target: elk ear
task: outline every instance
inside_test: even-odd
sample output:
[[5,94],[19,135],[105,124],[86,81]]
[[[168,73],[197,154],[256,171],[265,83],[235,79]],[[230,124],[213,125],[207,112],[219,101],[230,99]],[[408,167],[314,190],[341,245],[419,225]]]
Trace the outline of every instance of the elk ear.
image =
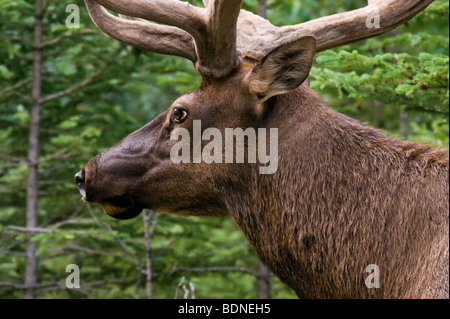
[[310,71],[316,50],[316,41],[314,37],[310,36],[306,36],[277,48],[268,54],[247,76],[245,80],[250,92],[256,94],[261,101],[263,102],[274,96],[286,93],[300,86],[306,79]]

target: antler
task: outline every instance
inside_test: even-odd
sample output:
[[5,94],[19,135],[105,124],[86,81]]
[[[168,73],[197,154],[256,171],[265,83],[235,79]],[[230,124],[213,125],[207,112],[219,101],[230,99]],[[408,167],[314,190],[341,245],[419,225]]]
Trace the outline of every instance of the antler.
[[[237,22],[243,0],[212,0],[206,2],[208,20],[206,24],[206,36],[202,39],[196,40],[199,59],[196,69],[202,74],[207,73],[216,74],[220,77],[227,75],[236,68],[240,61],[240,54],[237,50]],[[218,72],[217,68],[225,68],[224,72]]]
[[186,32],[178,28],[154,24],[142,19],[138,19],[126,16],[117,17],[107,12],[103,7],[93,0],[85,0],[85,4],[94,23],[103,31],[110,36],[120,41],[148,51],[164,54],[179,56],[190,60],[195,63],[197,60],[193,38]]
[[[434,0],[368,0],[368,7],[321,18],[297,25],[277,27],[265,19],[241,9],[242,0],[203,0],[205,8],[201,8],[176,0],[133,0],[129,1],[109,0],[85,0],[89,13],[98,27],[113,38],[149,51],[183,57],[191,60],[200,74],[206,77],[220,78],[229,74],[240,62],[241,53],[251,55],[260,60],[268,53],[278,47],[307,35],[316,37],[318,52],[375,36],[388,31],[410,19],[428,6]],[[371,17],[379,20],[379,25],[367,25]],[[119,17],[110,14],[102,6],[118,13]],[[155,24],[146,20],[161,23]]]
[[[368,0],[368,7],[324,17],[304,23],[291,26],[275,27],[266,20],[249,12],[242,10],[238,22],[238,49],[243,53],[248,53],[257,58],[261,58],[274,49],[284,44],[289,43],[305,35],[315,36],[317,43],[317,52],[322,51],[376,36],[391,30],[412,18],[427,7],[433,0]],[[372,17],[379,20],[379,25],[370,25]]]
[[[85,0],[87,7],[92,19],[100,29],[117,40],[136,46],[149,51],[174,55],[185,57],[194,62],[196,70],[204,76],[219,78],[229,74],[240,62],[240,56],[236,48],[236,25],[241,6],[243,0],[221,0],[211,1],[206,8],[195,7],[187,3],[174,0],[135,0],[129,1],[107,0]],[[127,19],[123,16],[116,17],[108,13],[101,6],[123,15],[142,19],[136,20]],[[173,26],[173,27],[153,24],[144,20],[150,20],[155,22]]]

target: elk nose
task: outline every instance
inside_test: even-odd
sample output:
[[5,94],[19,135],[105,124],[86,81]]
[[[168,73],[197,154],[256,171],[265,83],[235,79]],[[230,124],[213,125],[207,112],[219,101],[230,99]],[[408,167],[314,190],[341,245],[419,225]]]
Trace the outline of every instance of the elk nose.
[[85,172],[86,171],[82,170],[76,174],[75,175],[75,180],[80,193],[84,200],[86,198],[85,183]]

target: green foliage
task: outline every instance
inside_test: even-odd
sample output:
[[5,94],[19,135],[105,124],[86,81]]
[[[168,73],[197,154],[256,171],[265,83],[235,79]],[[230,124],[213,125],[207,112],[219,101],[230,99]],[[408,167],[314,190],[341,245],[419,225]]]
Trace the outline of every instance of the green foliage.
[[[196,89],[201,80],[189,62],[179,58],[146,53],[141,50],[124,46],[100,33],[89,19],[82,1],[48,1],[44,18],[44,41],[48,44],[44,49],[42,94],[44,98],[73,87],[92,76],[97,70],[104,69],[90,84],[61,97],[43,103],[41,115],[39,178],[39,226],[44,230],[30,237],[21,229],[25,224],[25,201],[27,182],[27,151],[30,116],[32,74],[34,6],[32,1],[0,0],[0,282],[23,284],[25,263],[24,251],[27,240],[38,242],[40,298],[146,298],[145,277],[135,265],[145,268],[146,255],[143,218],[121,223],[105,216],[99,207],[81,202],[72,176],[93,156],[109,148],[126,135],[150,121],[168,107],[180,94]],[[406,135],[401,131],[402,124],[408,127],[408,138],[448,147],[448,1],[435,1],[427,10],[394,32],[342,48],[318,54],[311,75],[311,85],[331,107],[378,127],[395,136]],[[153,293],[155,298],[173,298],[178,284],[183,276],[195,285],[197,298],[256,298],[255,275],[238,271],[192,271],[192,268],[231,267],[256,271],[257,259],[247,242],[231,220],[160,216],[152,239],[153,271]],[[276,25],[299,23],[318,17],[362,7],[366,0],[324,1],[270,0],[267,17]],[[80,265],[82,290],[71,290],[64,288],[67,264]],[[79,29],[67,29],[65,6],[74,2],[81,7],[81,25]],[[294,293],[272,277],[272,298],[294,298]],[[0,298],[22,298],[23,291],[12,286],[0,285]],[[244,0],[244,8],[256,12],[257,0]],[[189,1],[200,6],[201,0]]]
[[[448,116],[448,73],[449,57],[439,54],[420,53],[417,57],[406,53],[398,54],[386,53],[374,56],[366,56],[355,51],[349,52],[344,50],[339,52],[329,51],[318,56],[316,63],[317,67],[313,69],[313,75],[312,87],[321,88],[335,88],[340,98],[349,97],[355,99],[361,98],[375,100],[385,103],[401,105],[407,105],[407,110],[439,113]],[[327,67],[320,70],[323,65]]]
[[[387,34],[355,44],[324,52],[318,54],[311,72],[311,86],[323,96],[329,105],[340,111],[385,130],[390,134],[448,147],[449,85],[449,76],[448,1],[434,1],[425,11],[405,24]],[[404,121],[414,116],[414,121]],[[402,116],[409,113],[408,117]]]

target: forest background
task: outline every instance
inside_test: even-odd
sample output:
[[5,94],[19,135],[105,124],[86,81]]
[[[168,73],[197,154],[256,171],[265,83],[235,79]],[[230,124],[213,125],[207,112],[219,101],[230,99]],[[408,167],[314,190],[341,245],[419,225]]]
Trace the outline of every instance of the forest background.
[[[201,81],[189,62],[179,58],[149,53],[124,45],[102,34],[92,23],[82,1],[16,0],[0,0],[0,298],[296,298],[295,294],[260,264],[251,248],[230,218],[200,218],[157,215],[149,210],[134,220],[119,222],[105,215],[100,207],[82,202],[72,177],[90,158],[107,149],[166,109],[179,95],[195,89]],[[389,135],[448,148],[449,142],[449,56],[449,1],[436,0],[421,14],[393,31],[378,37],[317,54],[310,78],[310,85],[330,107],[382,130]],[[296,24],[320,17],[363,7],[367,1],[301,0],[244,0],[243,8],[264,15],[275,25]],[[65,282],[74,284],[73,269],[67,265],[78,265],[81,288],[68,289]],[[79,6],[79,27],[68,28],[67,24],[77,24],[69,5]],[[189,3],[201,6],[201,1],[193,0]]]

